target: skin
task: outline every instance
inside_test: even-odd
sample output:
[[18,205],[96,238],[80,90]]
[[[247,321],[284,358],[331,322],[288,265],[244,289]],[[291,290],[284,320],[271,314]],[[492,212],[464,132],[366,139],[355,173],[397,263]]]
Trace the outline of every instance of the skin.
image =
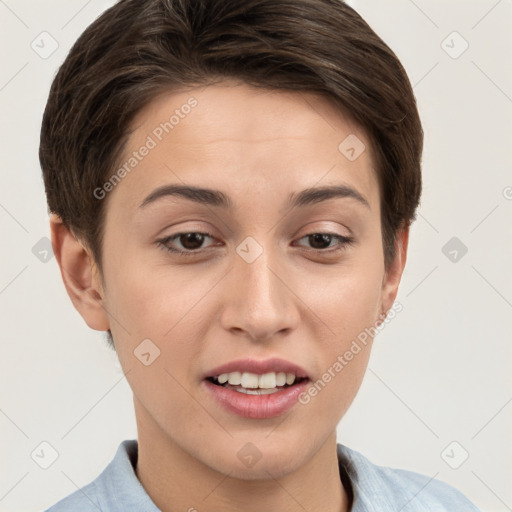
[[[214,367],[235,359],[280,357],[303,367],[315,383],[366,327],[378,325],[379,315],[388,311],[394,302],[406,259],[408,230],[399,233],[396,258],[386,271],[382,243],[379,191],[368,138],[357,125],[317,94],[257,89],[230,81],[215,85],[166,94],[156,99],[138,114],[126,147],[126,158],[144,143],[155,128],[193,95],[199,103],[108,195],[103,254],[103,281],[89,250],[54,215],[51,220],[52,241],[65,286],[77,310],[92,329],[112,332],[120,362],[133,391],[139,441],[138,478],[157,506],[165,512],[196,508],[199,512],[219,510],[348,511],[349,499],[340,481],[336,453],[336,428],[359,389],[370,356],[371,341],[306,405],[297,404],[286,414],[272,419],[244,419],[219,407],[204,389],[203,375]],[[140,209],[140,204],[155,188],[167,184],[186,184],[222,190],[234,203],[233,211],[198,204],[180,197],[165,197]],[[336,198],[290,211],[285,204],[290,193],[325,185],[349,185],[367,199],[369,208],[350,197]],[[167,244],[177,249],[199,252],[193,256],[179,256],[165,250],[157,240],[180,232],[213,234],[194,246],[179,238]],[[338,247],[337,239],[318,246],[307,235],[327,232],[355,238],[353,243],[327,256],[324,251]],[[349,134],[355,134],[367,148],[355,161],[349,161],[337,148]],[[133,351],[147,337],[160,348],[160,356],[149,366],[142,365]],[[236,247],[249,235],[263,248],[263,253],[250,265],[236,253]],[[263,456],[253,467],[246,467],[236,455],[250,441]]]

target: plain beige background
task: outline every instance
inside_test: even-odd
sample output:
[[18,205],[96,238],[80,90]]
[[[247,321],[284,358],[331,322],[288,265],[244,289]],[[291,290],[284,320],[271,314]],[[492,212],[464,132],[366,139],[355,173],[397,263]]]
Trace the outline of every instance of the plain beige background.
[[[404,309],[378,336],[365,380],[356,400],[338,429],[338,441],[360,451],[377,464],[414,470],[445,481],[457,487],[485,512],[512,510],[512,379],[511,375],[512,251],[511,229],[512,209],[511,137],[512,125],[512,2],[508,0],[451,1],[403,0],[354,0],[350,2],[400,57],[414,86],[425,130],[424,191],[417,221],[412,228],[408,261],[398,298]],[[3,246],[0,276],[1,345],[0,374],[0,418],[1,440],[0,511],[40,511],[94,479],[110,461],[121,440],[136,437],[130,390],[111,351],[106,348],[102,333],[89,330],[67,298],[54,257],[45,251],[49,230],[45,199],[37,153],[40,123],[51,80],[74,40],[111,2],[97,0],[37,1],[1,0],[0,5],[0,84],[2,185],[0,189],[0,218]]]

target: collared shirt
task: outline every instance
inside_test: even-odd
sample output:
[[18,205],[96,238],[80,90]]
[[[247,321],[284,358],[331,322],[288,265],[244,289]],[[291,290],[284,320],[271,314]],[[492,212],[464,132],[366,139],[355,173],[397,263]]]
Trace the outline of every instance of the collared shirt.
[[[337,450],[341,480],[352,502],[350,512],[480,512],[464,495],[454,488],[438,480],[414,472],[375,465],[358,452],[338,443]],[[99,476],[86,486],[63,499],[45,512],[160,512],[137,478],[135,471],[138,455],[138,444],[136,440],[125,440],[120,445],[114,458]]]

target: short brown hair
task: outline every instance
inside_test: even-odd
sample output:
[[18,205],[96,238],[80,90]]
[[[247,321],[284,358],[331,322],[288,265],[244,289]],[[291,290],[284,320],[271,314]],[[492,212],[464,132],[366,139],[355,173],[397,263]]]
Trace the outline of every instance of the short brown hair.
[[42,122],[40,156],[49,211],[57,214],[73,233],[87,243],[101,272],[101,247],[106,201],[97,200],[92,191],[102,186],[115,169],[134,116],[158,94],[192,86],[206,85],[227,79],[235,79],[257,87],[317,92],[330,99],[334,105],[350,115],[366,132],[371,142],[380,189],[384,257],[386,268],[393,259],[397,232],[414,221],[421,193],[421,160],[423,133],[412,88],[405,71],[393,52],[352,8],[339,0],[122,0],[106,11],[88,27],[75,43],[53,81]]

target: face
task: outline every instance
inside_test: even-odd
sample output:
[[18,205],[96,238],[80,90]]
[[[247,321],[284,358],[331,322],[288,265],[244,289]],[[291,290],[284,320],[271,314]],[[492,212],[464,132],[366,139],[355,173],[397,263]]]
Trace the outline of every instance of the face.
[[[119,168],[127,163],[116,185],[107,186],[107,208],[103,248],[104,281],[101,294],[119,358],[133,391],[138,424],[215,471],[247,479],[279,476],[297,469],[314,455],[333,432],[357,393],[366,368],[372,341],[361,342],[361,333],[378,322],[379,315],[391,307],[398,283],[390,279],[384,268],[378,182],[372,164],[370,143],[364,132],[323,98],[313,94],[265,90],[227,83],[161,96],[138,115]],[[253,468],[241,462],[246,454],[262,457]],[[288,372],[296,377],[293,385],[282,385]]]

